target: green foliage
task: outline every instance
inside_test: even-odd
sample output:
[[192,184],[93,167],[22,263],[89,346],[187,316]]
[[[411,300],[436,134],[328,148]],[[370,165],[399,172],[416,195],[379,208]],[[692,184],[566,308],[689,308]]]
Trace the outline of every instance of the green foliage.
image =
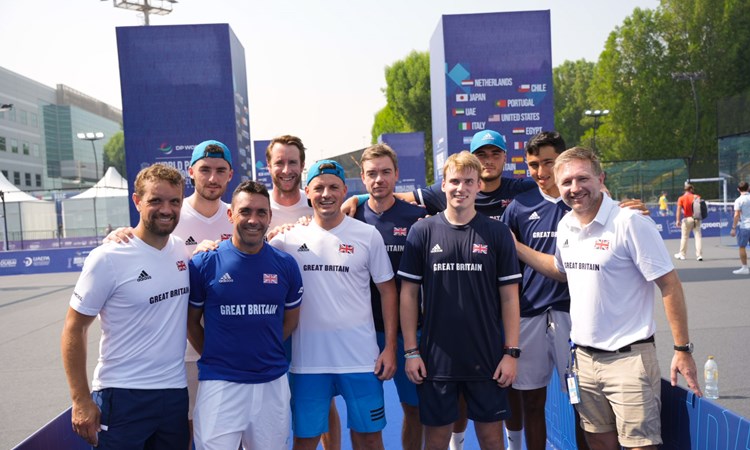
[[582,138],[586,131],[587,127],[582,121],[582,112],[592,107],[588,102],[587,94],[593,75],[595,63],[581,60],[575,62],[566,61],[561,65],[553,69],[553,75],[556,101],[554,122],[555,128],[564,138],[568,147],[579,145],[584,145]]
[[379,136],[386,133],[397,133],[410,131],[408,126],[404,121],[402,117],[394,112],[390,105],[387,105],[376,113],[371,132],[371,143],[375,145]]
[[114,134],[104,146],[104,170],[111,166],[113,166],[121,175],[127,179],[124,142],[124,133],[120,130],[118,133]]
[[[717,152],[717,104],[719,100],[747,90],[750,83],[750,0],[663,0],[656,10],[637,10],[611,33],[596,65],[586,97],[588,108],[610,109],[611,114],[600,121],[596,136],[597,146],[605,160],[673,158],[689,158],[696,151],[691,170],[691,177],[716,176],[718,171]],[[558,97],[556,124],[568,126],[571,104],[580,105],[566,96],[563,83],[563,95]],[[673,79],[673,73],[703,73],[702,78],[694,80],[695,96],[689,80]],[[584,119],[582,123],[588,128],[582,137],[585,144],[593,133],[593,119]],[[698,138],[696,142],[696,120],[695,97],[699,106]],[[567,63],[555,70],[565,71]]]
[[[432,154],[431,106],[429,52],[412,51],[405,59],[397,61],[391,66],[386,67],[385,74],[387,86],[384,90],[388,104],[376,114],[372,130],[372,141],[376,142],[378,135],[385,133],[423,131],[425,135],[425,154]],[[430,184],[434,178],[432,157],[425,157],[427,183]]]

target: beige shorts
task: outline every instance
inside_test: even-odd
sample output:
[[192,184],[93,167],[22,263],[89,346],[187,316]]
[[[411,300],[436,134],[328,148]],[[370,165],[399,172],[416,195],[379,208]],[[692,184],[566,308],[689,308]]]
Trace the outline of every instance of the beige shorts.
[[619,443],[625,447],[637,447],[661,444],[660,395],[661,377],[654,343],[632,344],[632,351],[625,353],[597,353],[578,348],[576,352],[581,398],[581,402],[575,406],[581,417],[581,425],[584,430],[591,433],[617,432]]

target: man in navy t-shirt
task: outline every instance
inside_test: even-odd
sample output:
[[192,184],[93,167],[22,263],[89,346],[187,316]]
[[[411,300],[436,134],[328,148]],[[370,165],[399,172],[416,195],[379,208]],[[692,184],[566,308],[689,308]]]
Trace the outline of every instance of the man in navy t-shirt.
[[190,342],[201,355],[199,362],[199,387],[194,416],[194,439],[197,447],[236,449],[241,445],[245,448],[287,448],[289,444],[290,412],[290,390],[286,375],[288,368],[283,342],[297,326],[302,293],[302,278],[296,261],[289,255],[263,242],[271,220],[269,194],[264,185],[253,181],[245,181],[235,189],[228,215],[234,226],[232,238],[221,243],[216,251],[197,254],[190,262],[190,309],[188,315],[188,334]]
[[[476,157],[465,151],[450,156],[445,164],[442,188],[446,196],[446,212],[418,222],[409,233],[397,276],[402,280],[401,297],[401,323],[404,339],[407,377],[418,386],[420,418],[425,427],[426,448],[446,448],[451,438],[452,424],[459,416],[459,397],[462,393],[467,403],[468,417],[474,421],[478,440],[482,448],[501,448],[503,436],[501,420],[509,416],[506,393],[515,378],[516,360],[520,355],[518,344],[519,317],[518,284],[521,280],[513,239],[507,226],[477,213],[474,207],[482,165]],[[424,316],[421,340],[417,344],[418,296],[420,285],[424,292],[423,306]]]
[[[399,176],[397,154],[386,144],[377,144],[368,148],[363,152],[360,163],[363,183],[370,195],[368,201],[358,207],[354,217],[375,227],[383,238],[394,273],[398,270],[409,229],[420,219],[428,215],[424,208],[405,202],[394,197],[394,189]],[[398,332],[397,343],[397,368],[394,380],[404,414],[404,420],[402,428],[402,449],[407,450],[422,449],[422,426],[419,420],[418,401],[415,385],[408,380],[405,371],[404,347],[402,334]],[[371,280],[371,294],[372,308],[379,346],[382,352],[385,346],[385,331],[379,291]],[[400,281],[396,280],[397,289],[400,289]],[[418,329],[421,324],[421,314],[418,323]]]

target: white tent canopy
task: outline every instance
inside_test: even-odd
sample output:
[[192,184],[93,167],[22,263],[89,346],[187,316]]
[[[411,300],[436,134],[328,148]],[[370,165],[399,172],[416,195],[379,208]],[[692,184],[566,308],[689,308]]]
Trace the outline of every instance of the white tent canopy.
[[78,195],[62,201],[63,228],[65,237],[72,237],[101,235],[109,225],[114,228],[130,225],[129,212],[128,182],[117,171],[114,167],[109,167],[104,176],[92,187]]
[[[20,190],[0,172],[0,190],[4,192],[5,211],[6,215],[0,228],[0,235],[5,242],[4,230],[7,224],[9,241],[13,241],[54,238],[54,234],[57,227],[56,222],[55,203],[38,199]],[[3,212],[0,208],[0,217]]]

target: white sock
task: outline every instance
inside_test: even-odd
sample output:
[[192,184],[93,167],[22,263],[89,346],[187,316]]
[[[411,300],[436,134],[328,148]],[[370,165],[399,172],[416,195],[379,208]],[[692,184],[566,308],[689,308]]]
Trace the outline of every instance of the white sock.
[[450,444],[450,450],[463,450],[465,437],[465,432],[456,433],[454,432],[451,437]]
[[508,439],[508,450],[522,450],[522,441],[523,429],[517,431],[509,430],[505,428],[506,435]]

